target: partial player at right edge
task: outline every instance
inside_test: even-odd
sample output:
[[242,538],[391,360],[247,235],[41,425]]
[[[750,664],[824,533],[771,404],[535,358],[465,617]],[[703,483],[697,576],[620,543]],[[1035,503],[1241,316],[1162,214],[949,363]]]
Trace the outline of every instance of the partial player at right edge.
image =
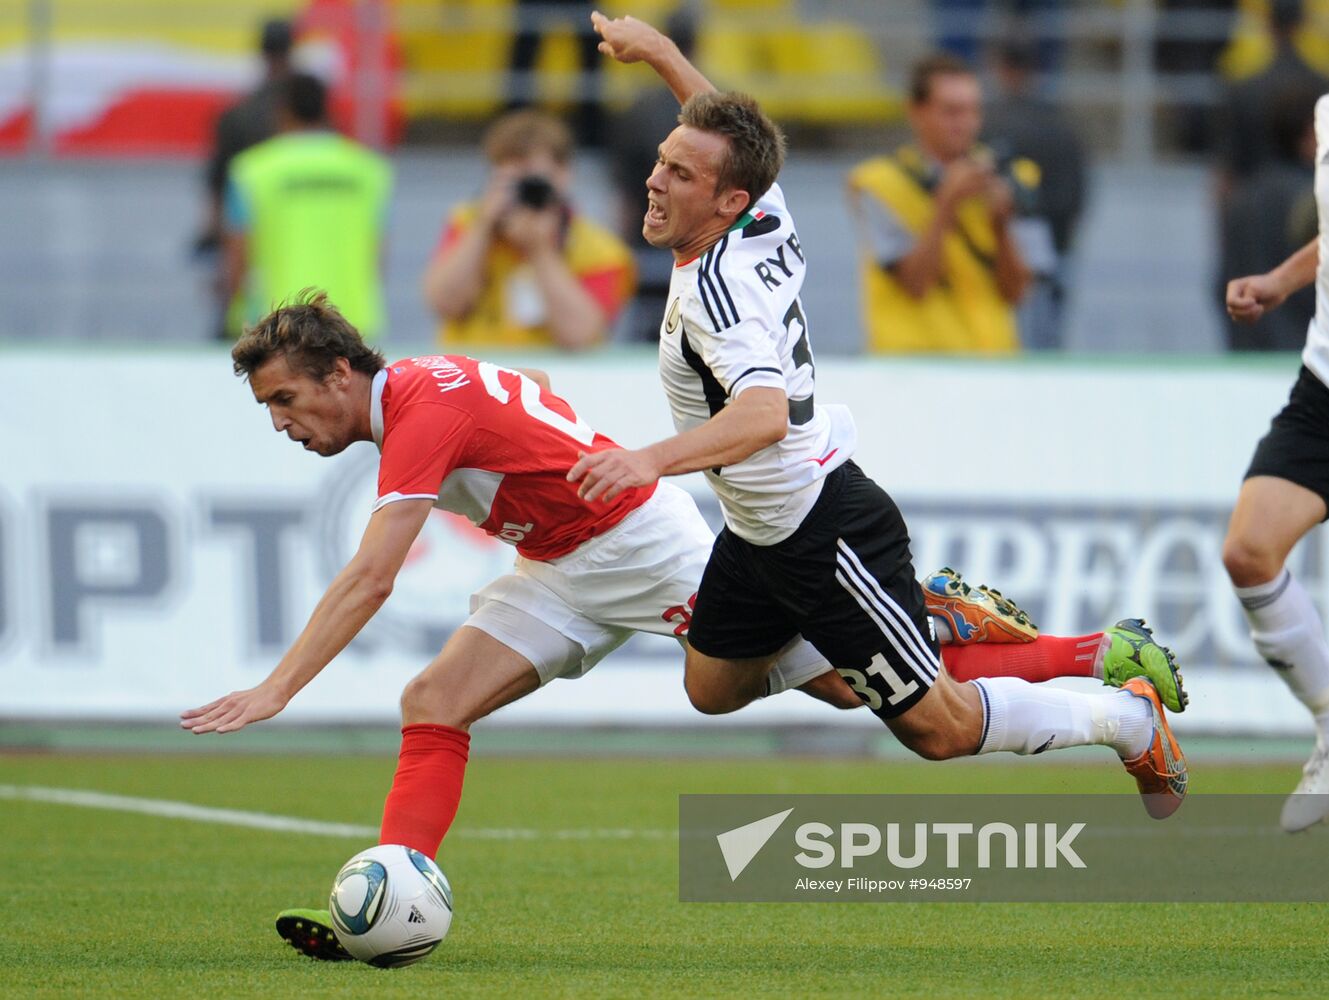
[[1317,740],[1300,782],[1282,810],[1281,824],[1289,833],[1302,830],[1329,817],[1329,646],[1322,621],[1307,591],[1284,565],[1294,545],[1329,515],[1329,257],[1324,250],[1329,209],[1329,95],[1320,98],[1315,107],[1316,161],[1314,188],[1319,220],[1319,235],[1268,273],[1234,279],[1226,288],[1226,309],[1233,320],[1249,324],[1280,305],[1291,293],[1316,282],[1316,309],[1308,330],[1299,376],[1285,406],[1257,446],[1241,488],[1224,543],[1223,560],[1250,627],[1256,649],[1314,716]]

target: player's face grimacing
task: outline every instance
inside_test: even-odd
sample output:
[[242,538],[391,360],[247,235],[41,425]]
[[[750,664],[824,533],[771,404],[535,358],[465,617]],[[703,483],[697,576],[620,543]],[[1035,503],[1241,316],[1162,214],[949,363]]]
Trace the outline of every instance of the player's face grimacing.
[[655,169],[647,180],[649,206],[643,221],[643,237],[652,246],[680,251],[704,245],[714,236],[724,232],[746,205],[748,197],[743,192],[715,190],[720,163],[727,152],[727,141],[723,136],[680,125],[661,144]]
[[284,355],[276,355],[260,365],[250,377],[249,382],[256,401],[267,406],[275,430],[286,433],[291,440],[301,443],[305,449],[326,457],[339,453],[356,440],[355,419],[346,390],[349,383],[350,367],[344,359],[338,359],[337,366],[322,383],[303,372],[293,370]]

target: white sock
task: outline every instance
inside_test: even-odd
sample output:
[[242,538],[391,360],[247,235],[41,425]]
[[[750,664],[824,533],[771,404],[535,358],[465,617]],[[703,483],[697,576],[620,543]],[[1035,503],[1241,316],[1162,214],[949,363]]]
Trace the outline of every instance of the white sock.
[[1329,734],[1329,644],[1326,640],[1323,623],[1309,595],[1286,568],[1274,580],[1256,586],[1234,589],[1242,605],[1257,650],[1315,717],[1321,735]]
[[953,634],[948,620],[942,616],[938,615],[930,615],[936,633],[937,641],[944,644],[953,642]]
[[1111,746],[1124,760],[1136,757],[1149,747],[1153,730],[1152,708],[1147,700],[1123,691],[1089,694],[1041,683],[1031,683],[1015,677],[996,677],[971,681],[983,698],[985,717],[985,734],[976,753],[981,754],[1003,751],[1029,755],[1073,746],[1098,744]]

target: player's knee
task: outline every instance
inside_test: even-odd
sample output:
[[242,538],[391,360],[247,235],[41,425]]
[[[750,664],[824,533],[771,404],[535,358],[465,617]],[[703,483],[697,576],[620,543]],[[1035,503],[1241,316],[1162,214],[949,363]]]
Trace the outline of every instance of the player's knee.
[[695,709],[703,714],[716,715],[732,713],[745,705],[747,701],[738,697],[736,693],[721,686],[689,676],[685,678],[685,690],[690,702]]
[[1222,556],[1223,563],[1230,579],[1235,586],[1242,587],[1254,586],[1275,579],[1282,567],[1282,554],[1252,538],[1230,533],[1224,541]]
[[460,718],[449,712],[449,700],[442,686],[435,683],[426,673],[418,675],[406,684],[400,701],[403,724],[431,724],[464,727],[474,720]]

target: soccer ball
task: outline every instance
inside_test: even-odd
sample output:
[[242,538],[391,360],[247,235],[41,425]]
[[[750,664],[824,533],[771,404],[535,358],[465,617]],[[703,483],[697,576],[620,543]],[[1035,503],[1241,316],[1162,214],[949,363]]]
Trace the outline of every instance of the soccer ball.
[[446,936],[452,919],[452,893],[448,881],[434,861],[418,851],[401,845],[379,845],[358,853],[341,868],[332,885],[329,907],[338,939],[353,957],[377,967],[388,968],[410,965],[428,956]]

